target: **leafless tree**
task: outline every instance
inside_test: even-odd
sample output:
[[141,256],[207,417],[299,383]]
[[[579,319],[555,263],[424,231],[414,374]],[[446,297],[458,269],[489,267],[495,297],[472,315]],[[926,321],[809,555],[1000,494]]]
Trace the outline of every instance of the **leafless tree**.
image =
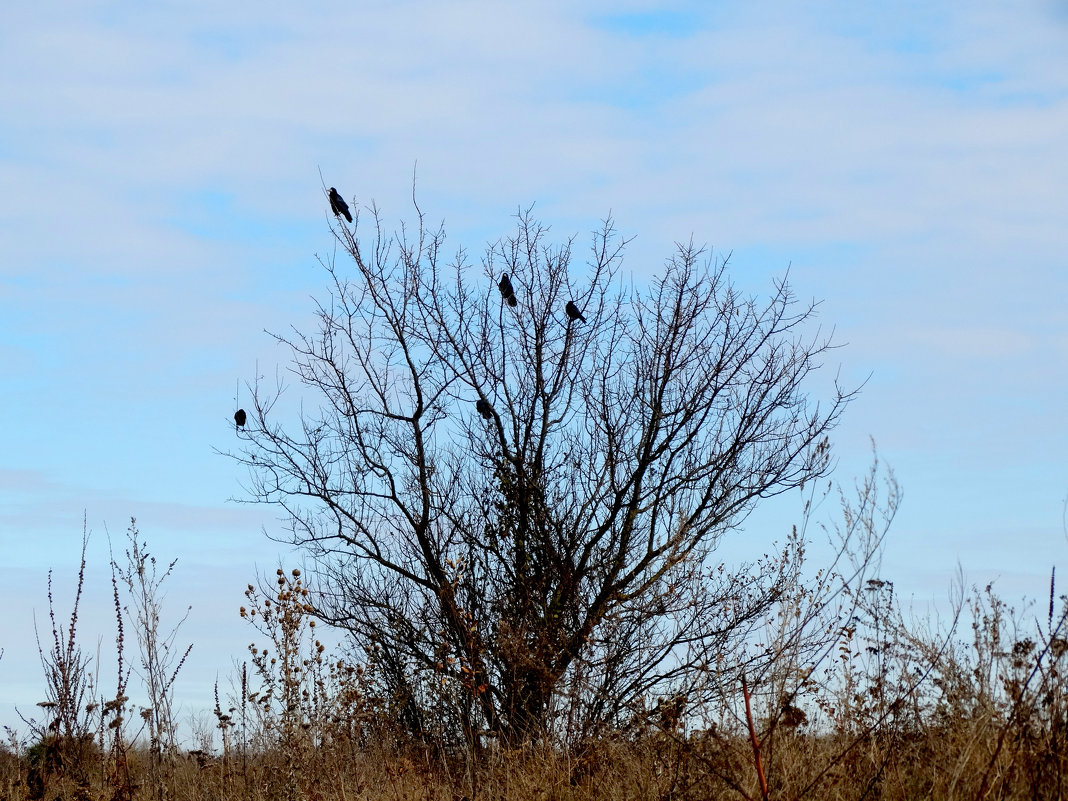
[[[801,546],[789,545],[777,556],[728,569],[712,559],[721,538],[738,528],[759,501],[825,476],[831,468],[829,434],[853,395],[835,382],[817,402],[812,378],[834,344],[815,324],[816,303],[799,303],[783,278],[763,301],[736,291],[724,260],[711,258],[692,243],[678,245],[660,277],[645,287],[629,286],[619,276],[625,245],[609,220],[596,232],[586,263],[576,264],[573,239],[556,245],[529,211],[519,213],[514,233],[489,246],[478,266],[462,251],[446,256],[443,229],[429,230],[417,205],[418,225],[388,234],[374,206],[372,236],[338,225],[335,256],[322,261],[330,280],[329,297],[317,305],[318,330],[275,337],[292,352],[292,370],[304,391],[299,411],[289,414],[279,402],[285,387],[252,383],[252,410],[233,457],[249,468],[249,501],[279,504],[289,517],[292,541],[306,549],[317,569],[316,611],[323,619],[348,630],[391,694],[398,717],[413,734],[428,734],[435,726],[470,743],[486,732],[514,743],[547,734],[583,735],[626,723],[659,697],[679,711],[693,671],[719,663],[758,626],[795,573]],[[518,304],[510,306],[496,285],[507,273]],[[567,311],[572,301],[586,322]]]

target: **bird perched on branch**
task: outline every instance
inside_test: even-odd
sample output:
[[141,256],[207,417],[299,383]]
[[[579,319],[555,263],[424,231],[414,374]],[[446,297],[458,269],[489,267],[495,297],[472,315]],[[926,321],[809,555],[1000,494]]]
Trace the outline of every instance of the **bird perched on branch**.
[[240,409],[235,412],[234,416],[236,428],[241,428],[245,426],[247,418],[245,410]]
[[579,320],[584,323],[586,322],[586,318],[582,314],[576,305],[572,301],[568,301],[565,307],[566,314],[570,320]]
[[344,216],[347,221],[351,223],[353,219],[347,204],[334,187],[331,187],[329,197],[332,212],[339,217]]
[[480,415],[485,419],[491,419],[493,415],[493,410],[489,402],[484,399],[479,399],[476,403],[476,408]]
[[504,273],[498,283],[498,287],[504,299],[513,307],[517,306],[518,302],[511,282],[508,274]]

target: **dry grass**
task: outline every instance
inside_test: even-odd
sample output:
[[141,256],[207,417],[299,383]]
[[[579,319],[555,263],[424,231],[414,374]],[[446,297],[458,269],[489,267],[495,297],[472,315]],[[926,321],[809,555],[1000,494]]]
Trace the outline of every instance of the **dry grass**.
[[[634,742],[599,742],[581,758],[541,748],[488,754],[473,777],[457,764],[418,753],[368,747],[357,749],[318,747],[294,777],[287,776],[287,757],[279,752],[247,754],[242,760],[198,752],[182,753],[167,772],[166,797],[175,801],[312,799],[316,801],[362,801],[366,799],[500,799],[504,801],[578,801],[644,799],[729,799],[762,797],[757,776],[745,754],[746,739],[652,737]],[[793,733],[780,739],[768,770],[768,798],[879,799],[1054,799],[1064,797],[1067,754],[1043,744],[1039,748],[1024,730],[1010,731],[1011,749],[1001,744],[1002,732],[984,722],[963,722],[959,731],[933,732],[893,740],[875,736],[855,743],[841,737]],[[35,779],[33,761],[4,750],[0,756],[0,797],[7,799],[80,799],[151,798],[151,755],[143,748],[128,750],[129,784],[114,784],[114,766],[99,752],[88,756],[88,779],[79,781],[59,768]]]
[[[238,678],[231,704],[216,703],[214,729],[201,732],[202,746],[194,751],[165,746],[174,721],[128,703],[122,676],[111,699],[93,696],[76,635],[77,609],[65,629],[54,623],[51,651],[41,653],[47,686],[46,721],[29,721],[29,734],[0,747],[0,801],[297,801],[362,801],[366,799],[499,799],[503,801],[626,799],[902,799],[1060,799],[1068,796],[1068,685],[1065,680],[1065,598],[1056,613],[1052,579],[1048,614],[1017,613],[986,587],[962,603],[972,631],[965,640],[954,625],[939,635],[900,616],[886,582],[870,582],[848,628],[833,632],[822,664],[802,666],[785,664],[780,675],[755,677],[735,688],[729,681],[717,704],[691,705],[688,699],[650,699],[650,713],[629,728],[571,744],[552,737],[511,750],[489,738],[465,745],[430,731],[406,732],[398,714],[404,700],[383,696],[376,687],[372,668],[329,655],[317,637],[300,571],[278,571],[269,593],[248,587],[248,605],[239,611],[263,636]],[[784,698],[782,677],[801,667],[801,678]],[[158,612],[158,582],[141,606]],[[67,701],[85,694],[79,709]],[[166,675],[169,690],[177,670]]]

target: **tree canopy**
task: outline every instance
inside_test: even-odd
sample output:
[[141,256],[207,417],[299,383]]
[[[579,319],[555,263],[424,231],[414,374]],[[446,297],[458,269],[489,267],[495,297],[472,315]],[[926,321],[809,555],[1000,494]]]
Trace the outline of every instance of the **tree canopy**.
[[594,235],[585,260],[574,257],[575,239],[555,243],[530,211],[519,213],[513,233],[490,245],[477,265],[462,251],[447,256],[443,229],[428,230],[420,211],[417,227],[387,234],[375,209],[373,231],[364,239],[359,225],[333,229],[340,252],[322,262],[329,277],[329,294],[317,304],[317,330],[276,336],[292,353],[291,368],[303,390],[301,417],[295,422],[271,414],[279,392],[256,384],[240,459],[251,470],[250,499],[284,507],[293,541],[307,550],[316,567],[315,613],[350,632],[413,734],[439,726],[469,740],[482,731],[516,742],[553,730],[574,736],[624,724],[655,698],[682,698],[696,689],[697,677],[745,639],[781,594],[799,556],[797,548],[729,570],[712,558],[722,537],[740,526],[757,502],[827,475],[831,464],[828,437],[853,394],[839,387],[817,402],[811,378],[834,343],[814,323],[816,303],[798,303],[786,279],[775,281],[765,300],[743,295],[732,285],[726,260],[713,258],[691,243],[678,245],[659,276],[643,287],[622,278],[625,242],[608,219]]

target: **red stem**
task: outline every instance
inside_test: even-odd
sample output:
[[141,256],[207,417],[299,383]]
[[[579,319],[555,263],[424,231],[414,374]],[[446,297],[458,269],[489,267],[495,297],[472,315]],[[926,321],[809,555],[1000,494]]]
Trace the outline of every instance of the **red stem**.
[[742,687],[745,704],[746,718],[755,761],[756,770],[760,785],[762,801],[768,801],[768,787],[762,764],[760,744],[757,738],[751,708],[749,691],[745,677],[742,676]]

